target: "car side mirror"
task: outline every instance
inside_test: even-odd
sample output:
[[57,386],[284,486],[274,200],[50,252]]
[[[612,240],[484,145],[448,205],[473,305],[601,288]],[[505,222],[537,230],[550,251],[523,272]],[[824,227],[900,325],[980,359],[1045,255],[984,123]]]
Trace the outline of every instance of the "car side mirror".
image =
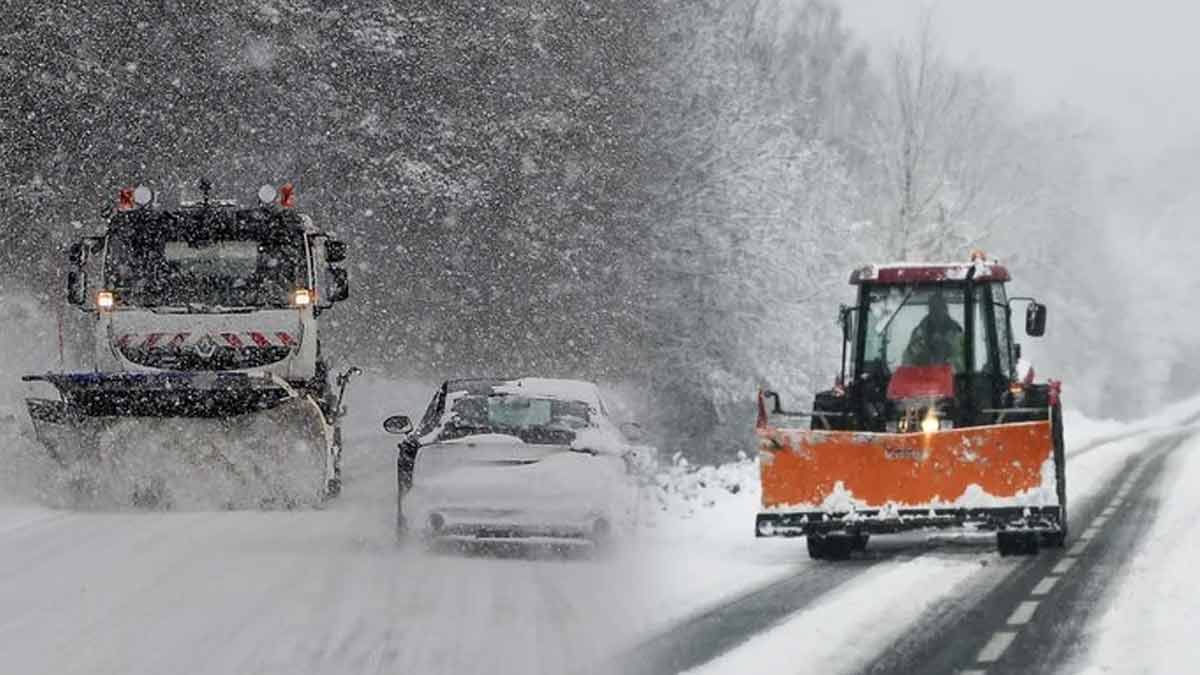
[[331,294],[330,301],[335,302],[343,301],[349,298],[349,288],[348,271],[343,268],[330,268],[330,278],[334,287]]
[[1018,343],[1014,343],[1013,348],[1014,361],[1019,361],[1022,357],[1022,346]]
[[1026,312],[1026,332],[1029,336],[1036,337],[1040,337],[1044,335],[1046,326],[1047,312],[1046,306],[1032,301],[1028,306]]
[[344,261],[347,256],[347,247],[344,241],[330,239],[325,241],[326,257],[326,261],[330,263],[339,263]]
[[409,417],[404,415],[394,415],[386,419],[383,423],[383,427],[386,432],[393,434],[408,434],[413,430],[411,421]]

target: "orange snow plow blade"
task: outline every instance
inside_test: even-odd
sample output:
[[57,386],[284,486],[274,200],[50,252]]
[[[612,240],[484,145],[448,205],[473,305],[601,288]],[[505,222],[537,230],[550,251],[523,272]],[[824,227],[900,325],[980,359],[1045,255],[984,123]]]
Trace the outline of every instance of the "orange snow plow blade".
[[1055,506],[1055,457],[1050,420],[1021,423],[906,434],[792,430],[768,427],[760,429],[762,502],[764,509],[860,510],[893,507],[902,509],[947,507],[970,502],[975,497],[988,498],[988,506]]

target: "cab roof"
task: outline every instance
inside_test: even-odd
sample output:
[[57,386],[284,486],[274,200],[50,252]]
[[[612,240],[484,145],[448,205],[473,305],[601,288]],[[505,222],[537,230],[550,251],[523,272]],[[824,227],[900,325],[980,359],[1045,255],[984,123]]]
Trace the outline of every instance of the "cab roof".
[[850,284],[857,285],[865,283],[884,284],[899,284],[953,282],[965,281],[971,276],[974,281],[993,282],[1006,282],[1011,280],[1007,268],[995,261],[986,261],[978,260],[973,262],[941,263],[893,263],[864,266],[853,271],[849,279]]

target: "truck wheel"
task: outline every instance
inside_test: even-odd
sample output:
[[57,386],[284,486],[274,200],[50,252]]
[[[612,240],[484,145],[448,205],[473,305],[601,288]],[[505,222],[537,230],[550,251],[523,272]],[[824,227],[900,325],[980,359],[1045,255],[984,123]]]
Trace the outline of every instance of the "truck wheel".
[[335,498],[340,495],[341,487],[341,479],[335,477],[327,480],[326,493],[327,498]]

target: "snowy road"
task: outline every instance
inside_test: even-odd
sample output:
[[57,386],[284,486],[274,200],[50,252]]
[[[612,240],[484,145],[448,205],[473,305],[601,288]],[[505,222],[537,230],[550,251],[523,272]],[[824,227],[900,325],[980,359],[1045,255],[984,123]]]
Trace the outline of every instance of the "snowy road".
[[[1122,651],[1096,639],[1102,616],[1106,633],[1135,644],[1150,639],[1114,615],[1113,598],[1133,552],[1161,509],[1171,465],[1196,443],[1194,410],[1136,428],[1122,426],[1068,440],[1072,537],[1067,550],[1046,550],[1039,558],[1000,558],[989,541],[928,541],[922,536],[874,539],[865,556],[843,563],[809,561],[801,539],[754,540],[751,527],[756,501],[752,463],[691,475],[694,485],[670,500],[658,522],[613,556],[599,559],[426,553],[396,548],[393,540],[394,490],[393,440],[375,430],[383,414],[419,410],[428,388],[415,386],[395,401],[394,384],[360,390],[364,408],[348,441],[345,493],[325,510],[296,512],[88,513],[52,510],[24,502],[0,502],[0,671],[27,673],[500,673],[953,672],[1046,672],[1093,665],[1092,650],[1118,660]],[[1167,551],[1180,528],[1193,521],[1199,496],[1168,520],[1172,532],[1156,535]],[[1162,632],[1172,618],[1145,601],[1140,611]],[[1152,593],[1171,593],[1168,580],[1156,580]]]
[[1003,558],[994,553],[992,537],[972,541],[928,542],[922,537],[874,540],[865,557],[841,563],[810,563],[787,577],[712,608],[645,641],[616,661],[618,671],[643,673],[808,672],[884,673],[1057,672],[1085,660],[1093,623],[1111,604],[1114,591],[1141,539],[1155,519],[1162,497],[1164,465],[1196,435],[1194,414],[1175,423],[1108,435],[1078,444],[1067,460],[1071,486],[1071,537],[1066,549],[1047,549],[1038,557]]
[[638,576],[634,560],[535,560],[412,553],[395,550],[390,527],[395,479],[385,472],[348,483],[348,498],[328,511],[308,513],[72,514],[29,511],[0,523],[0,648],[6,673],[248,673],[495,672],[561,672],[600,655],[636,627],[627,615],[637,616]]
[[[392,527],[395,501],[394,441],[374,430],[387,404],[375,403],[348,442],[345,492],[325,510],[292,512],[78,513],[0,502],[0,672],[31,674],[168,673],[560,673],[602,660],[646,629],[653,580],[634,549],[598,560],[427,553],[396,548]],[[429,389],[421,388],[391,411],[418,412]]]

